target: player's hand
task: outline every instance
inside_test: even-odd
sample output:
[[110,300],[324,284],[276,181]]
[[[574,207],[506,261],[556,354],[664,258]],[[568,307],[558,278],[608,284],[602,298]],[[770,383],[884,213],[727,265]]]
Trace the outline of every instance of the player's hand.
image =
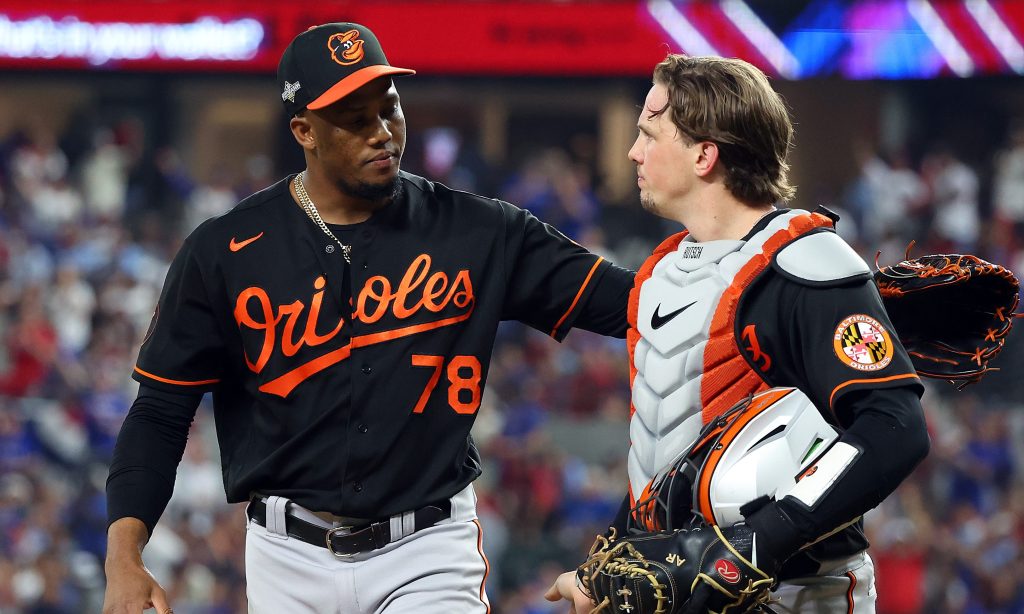
[[107,583],[102,614],[138,614],[149,608],[154,608],[157,614],[173,613],[173,609],[169,606],[166,593],[141,560],[112,560],[108,557],[106,567]]
[[546,593],[545,598],[549,601],[555,602],[561,600],[566,600],[570,602],[569,614],[589,614],[595,605],[578,586],[576,571],[569,571],[560,575]]

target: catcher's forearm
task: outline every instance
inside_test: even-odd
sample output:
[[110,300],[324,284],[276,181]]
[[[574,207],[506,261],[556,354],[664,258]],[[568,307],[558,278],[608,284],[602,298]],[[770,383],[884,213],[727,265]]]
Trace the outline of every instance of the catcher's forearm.
[[172,494],[176,468],[182,457],[191,423],[202,395],[179,395],[142,386],[123,424],[116,443],[106,487],[109,525],[125,517],[137,518],[145,524],[147,531],[151,533]]
[[792,494],[767,505],[746,519],[757,533],[758,546],[780,560],[785,560],[799,549],[824,537],[846,525],[876,506],[906,478],[927,454],[930,446],[922,410],[916,393],[911,387],[851,393],[845,401],[855,417],[836,445],[815,464],[816,470],[802,480]]

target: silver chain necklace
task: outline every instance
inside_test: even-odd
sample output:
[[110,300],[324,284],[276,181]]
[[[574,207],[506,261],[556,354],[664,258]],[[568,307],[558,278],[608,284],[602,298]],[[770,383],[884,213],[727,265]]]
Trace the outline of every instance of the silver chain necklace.
[[323,220],[314,204],[306,192],[303,181],[303,177],[306,171],[297,175],[294,182],[295,188],[300,204],[309,217],[318,225],[323,232],[340,245],[344,258],[347,263],[351,264],[351,254],[352,246],[342,243],[329,228]]

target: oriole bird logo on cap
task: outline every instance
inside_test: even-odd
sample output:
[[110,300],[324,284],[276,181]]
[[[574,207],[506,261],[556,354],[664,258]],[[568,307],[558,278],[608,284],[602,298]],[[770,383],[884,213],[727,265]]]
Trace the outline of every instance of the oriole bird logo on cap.
[[345,66],[353,64],[362,60],[364,56],[364,51],[363,49],[364,41],[360,39],[360,31],[353,29],[342,33],[337,33],[332,35],[328,38],[327,45],[331,52],[332,59],[339,64]]

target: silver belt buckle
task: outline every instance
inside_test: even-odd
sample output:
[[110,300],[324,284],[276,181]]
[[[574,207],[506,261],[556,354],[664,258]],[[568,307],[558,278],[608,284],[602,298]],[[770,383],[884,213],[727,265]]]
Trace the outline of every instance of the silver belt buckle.
[[343,536],[351,534],[353,527],[351,526],[339,526],[327,530],[325,539],[327,549],[335,556],[339,558],[353,558],[357,553],[350,554],[340,553],[334,550],[332,540],[332,536]]

